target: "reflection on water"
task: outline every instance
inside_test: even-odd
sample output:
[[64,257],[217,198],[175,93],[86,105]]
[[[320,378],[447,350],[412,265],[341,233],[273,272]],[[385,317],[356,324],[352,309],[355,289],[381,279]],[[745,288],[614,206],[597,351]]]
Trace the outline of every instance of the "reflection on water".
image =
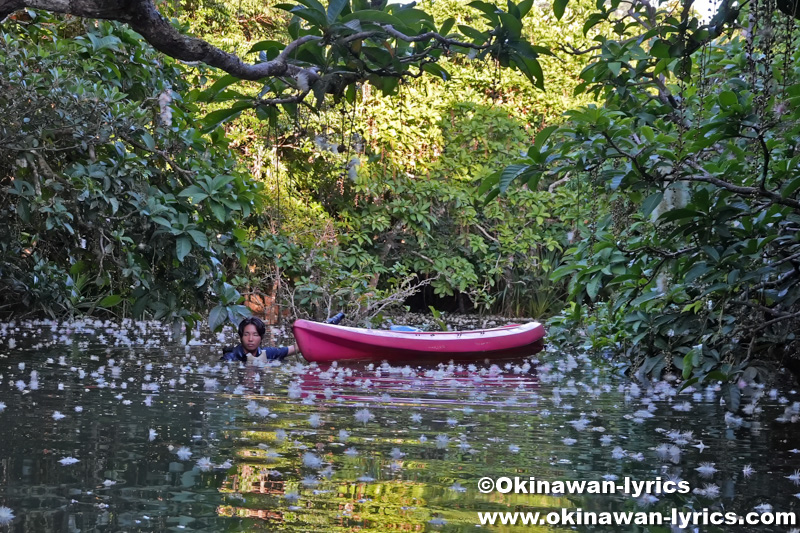
[[[373,366],[323,368],[295,363],[259,368],[216,363],[217,346],[172,344],[165,329],[140,323],[123,330],[94,324],[74,324],[64,330],[48,324],[0,325],[0,522],[10,511],[15,517],[1,531],[214,531],[291,530],[295,531],[412,530],[481,531],[477,511],[548,511],[579,507],[586,510],[657,510],[715,508],[745,513],[765,503],[780,511],[799,511],[800,455],[797,427],[800,400],[794,390],[770,391],[740,418],[725,415],[714,389],[678,393],[675,385],[664,381],[647,390],[612,375],[607,367],[595,367],[589,359],[548,352],[500,366],[444,366],[428,368]],[[681,479],[688,481],[694,493],[683,495],[482,494],[476,484],[483,476],[534,476],[539,480]],[[753,531],[786,531],[790,528],[760,526]],[[561,531],[555,526],[541,526],[528,531]],[[501,532],[512,527],[498,525],[488,529]]]

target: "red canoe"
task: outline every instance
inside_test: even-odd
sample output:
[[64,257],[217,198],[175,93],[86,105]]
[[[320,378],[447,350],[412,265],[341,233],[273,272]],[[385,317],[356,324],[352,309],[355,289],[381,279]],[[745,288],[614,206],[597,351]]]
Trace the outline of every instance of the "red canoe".
[[416,332],[373,330],[313,322],[301,319],[294,322],[293,331],[301,354],[309,361],[324,363],[343,360],[398,361],[423,363],[445,360],[465,360],[532,355],[542,349],[545,332],[544,327],[537,322],[482,330],[443,332]]

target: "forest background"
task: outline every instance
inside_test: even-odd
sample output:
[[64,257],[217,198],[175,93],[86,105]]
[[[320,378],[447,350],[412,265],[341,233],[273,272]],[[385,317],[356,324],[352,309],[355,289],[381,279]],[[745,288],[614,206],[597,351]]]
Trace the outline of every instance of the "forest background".
[[[512,59],[465,51],[425,64],[418,77],[376,76],[305,104],[254,106],[248,88],[264,98],[276,83],[243,82],[202,65],[188,65],[156,52],[127,25],[21,10],[0,27],[0,176],[3,192],[0,201],[0,313],[4,318],[89,316],[149,318],[191,327],[208,316],[212,330],[247,313],[245,301],[265,303],[273,297],[293,315],[321,319],[339,310],[376,323],[400,304],[549,320],[551,337],[608,352],[641,378],[679,372],[688,382],[722,380],[733,408],[748,385],[797,360],[800,262],[797,155],[798,99],[794,19],[769,2],[732,4],[704,25],[688,5],[635,3],[626,11],[616,2],[489,4],[437,0],[381,9],[447,33],[455,27],[478,43],[482,37],[465,25],[516,32],[516,42],[534,43]],[[242,57],[273,60],[301,26],[294,7],[247,2],[177,2],[158,5],[181,29]],[[372,61],[392,61],[400,48],[371,49]]]

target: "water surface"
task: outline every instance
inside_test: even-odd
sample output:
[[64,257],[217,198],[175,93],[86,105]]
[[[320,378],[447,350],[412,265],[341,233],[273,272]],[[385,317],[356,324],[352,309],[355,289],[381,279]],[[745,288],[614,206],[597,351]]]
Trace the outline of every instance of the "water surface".
[[[154,324],[113,325],[88,322],[62,326],[46,323],[0,325],[0,459],[0,504],[16,516],[1,531],[383,531],[392,530],[491,531],[520,530],[507,526],[479,527],[478,511],[549,511],[579,507],[586,510],[657,510],[714,508],[746,513],[767,504],[780,511],[800,511],[800,451],[798,394],[779,380],[763,389],[750,414],[726,415],[714,388],[678,392],[677,384],[664,380],[647,388],[631,383],[588,356],[550,351],[501,365],[408,367],[360,366],[323,368],[297,362],[261,367],[217,363],[218,342],[173,343],[166,329]],[[534,476],[540,480],[666,479],[687,480],[694,491],[687,495],[608,495],[480,493],[476,483],[484,476]],[[525,531],[624,530],[616,527],[526,527]],[[792,528],[759,526],[752,531],[788,531]],[[627,526],[626,531],[670,531],[666,529]],[[731,531],[702,526],[698,531]]]

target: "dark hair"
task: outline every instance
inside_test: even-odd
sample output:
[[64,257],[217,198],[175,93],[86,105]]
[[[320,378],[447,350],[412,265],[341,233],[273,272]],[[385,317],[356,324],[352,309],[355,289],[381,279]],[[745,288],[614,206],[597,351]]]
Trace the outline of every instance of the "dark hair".
[[256,317],[248,317],[241,321],[238,327],[238,334],[241,340],[243,336],[245,327],[248,325],[253,325],[255,326],[260,337],[264,337],[266,331],[266,327],[263,321]]

